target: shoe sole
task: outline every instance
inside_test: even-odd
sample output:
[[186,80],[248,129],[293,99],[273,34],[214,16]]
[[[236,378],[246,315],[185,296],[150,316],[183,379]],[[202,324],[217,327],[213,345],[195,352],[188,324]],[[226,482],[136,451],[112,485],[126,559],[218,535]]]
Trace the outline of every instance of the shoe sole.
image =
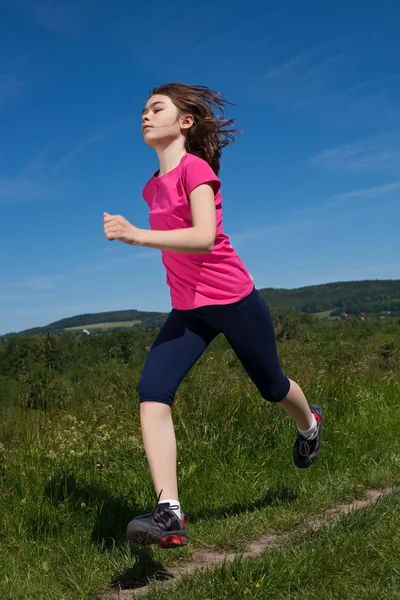
[[160,548],[174,548],[188,545],[189,541],[186,531],[184,530],[177,531],[160,536],[159,533],[152,532],[151,530],[142,530],[130,531],[128,527],[127,534],[127,540],[134,546],[145,546],[156,545]]

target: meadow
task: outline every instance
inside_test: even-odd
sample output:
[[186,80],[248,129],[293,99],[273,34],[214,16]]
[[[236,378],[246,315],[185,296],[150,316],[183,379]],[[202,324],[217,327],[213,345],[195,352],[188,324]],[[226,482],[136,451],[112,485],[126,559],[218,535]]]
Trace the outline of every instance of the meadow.
[[141,323],[141,320],[132,320],[130,321],[116,321],[100,323],[88,324],[84,326],[77,326],[69,327],[65,328],[65,331],[81,331],[84,329],[88,330],[89,332],[99,330],[106,330],[114,328],[125,327],[130,328],[136,325]]
[[[186,514],[190,545],[182,550],[136,550],[124,540],[127,521],[154,508],[155,497],[140,434],[136,385],[155,331],[101,334],[78,340],[72,333],[0,344],[0,600],[86,600],[100,598],[106,589],[137,589],[169,565],[189,561],[195,549],[206,548],[220,552],[245,550],[251,540],[263,534],[295,533],[288,541],[256,559],[237,559],[233,563],[190,575],[162,590],[149,588],[148,599],[161,599],[290,598],[400,598],[400,517],[398,508],[400,475],[400,323],[397,318],[339,321],[288,316],[275,323],[283,371],[302,386],[309,402],[320,404],[325,410],[322,451],[317,463],[306,471],[296,469],[291,459],[296,427],[279,407],[264,402],[223,337],[217,338],[180,386],[173,411],[178,445],[178,469],[182,509]],[[395,492],[377,503],[318,531],[296,536],[301,524],[337,503],[364,496],[367,489],[393,486]]]

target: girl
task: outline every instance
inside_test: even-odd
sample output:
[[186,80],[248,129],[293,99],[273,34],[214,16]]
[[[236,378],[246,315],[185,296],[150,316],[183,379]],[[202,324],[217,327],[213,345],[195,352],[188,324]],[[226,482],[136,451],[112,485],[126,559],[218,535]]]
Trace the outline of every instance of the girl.
[[176,391],[183,379],[215,337],[223,333],[263,398],[280,405],[297,424],[297,436],[294,444],[293,457],[295,465],[301,469],[311,466],[320,452],[323,411],[319,406],[308,404],[300,387],[282,373],[278,358],[274,331],[269,309],[259,295],[252,278],[223,231],[219,173],[222,148],[234,140],[233,120],[224,120],[224,100],[220,94],[205,87],[171,83],[153,89],[142,113],[142,132],[145,143],[156,151],[160,168],[144,186],[143,196],[150,209],[149,216],[150,230],[137,228],[121,216],[104,213],[104,231],[107,239],[161,250],[171,296],[172,310],[157,336],[148,355],[138,386],[140,417],[144,446],[158,500],[152,513],[134,518],[127,526],[127,540],[136,545],[156,544],[163,548],[188,545],[185,522],[178,498],[176,443],[171,411]]

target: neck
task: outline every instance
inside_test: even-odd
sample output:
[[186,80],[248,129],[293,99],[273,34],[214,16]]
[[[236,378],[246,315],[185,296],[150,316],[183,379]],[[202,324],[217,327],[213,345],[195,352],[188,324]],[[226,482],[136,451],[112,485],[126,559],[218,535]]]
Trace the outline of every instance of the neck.
[[159,160],[160,169],[159,170],[159,176],[161,176],[175,168],[179,163],[181,159],[186,153],[186,151],[184,147],[181,140],[174,140],[164,147],[160,148],[156,148],[157,155]]

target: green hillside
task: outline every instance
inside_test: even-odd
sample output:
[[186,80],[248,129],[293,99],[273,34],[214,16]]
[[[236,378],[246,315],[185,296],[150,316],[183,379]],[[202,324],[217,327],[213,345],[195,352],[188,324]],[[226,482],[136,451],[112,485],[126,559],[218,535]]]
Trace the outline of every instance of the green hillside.
[[133,310],[126,310],[122,311],[118,311],[95,313],[88,313],[65,318],[42,327],[31,328],[17,333],[8,333],[7,338],[15,335],[22,336],[27,336],[44,335],[48,333],[60,333],[67,330],[73,331],[78,329],[89,328],[106,330],[109,323],[109,330],[116,330],[120,328],[133,327],[136,329],[148,329],[160,327],[165,320],[167,314],[158,312],[148,312]]
[[[343,311],[351,316],[363,313],[367,315],[375,315],[386,312],[393,316],[400,315],[400,280],[365,280],[350,282],[340,282],[290,289],[264,288],[259,290],[260,294],[270,308],[273,314],[281,314],[291,311],[296,311],[327,316],[339,316]],[[82,314],[62,319],[42,327],[31,328],[17,333],[8,333],[6,337],[43,335],[49,333],[59,333],[66,330],[77,331],[86,328],[92,332],[132,328],[144,330],[160,327],[167,317],[167,313],[129,310]]]
[[265,288],[260,290],[260,294],[271,308],[281,310],[296,309],[302,312],[315,313],[331,310],[335,310],[339,314],[344,311],[350,315],[362,313],[377,314],[384,311],[400,312],[400,280],[365,280],[352,282],[341,282],[310,286],[290,290],[286,289]]

